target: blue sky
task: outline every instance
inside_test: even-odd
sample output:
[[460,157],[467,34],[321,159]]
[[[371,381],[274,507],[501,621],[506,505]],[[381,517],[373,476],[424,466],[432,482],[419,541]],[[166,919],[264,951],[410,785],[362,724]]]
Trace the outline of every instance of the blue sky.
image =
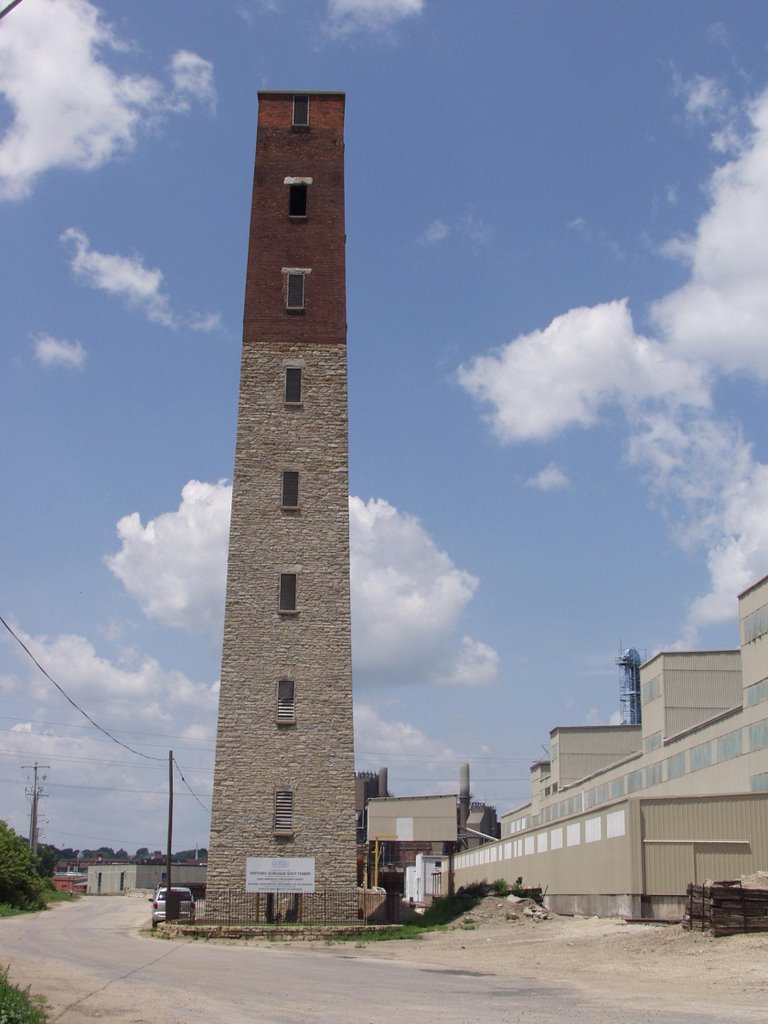
[[768,9],[763,2],[520,2],[510,0],[227,0],[214,4],[25,0],[0,22],[0,277],[2,292],[0,613],[53,679],[125,748],[87,724],[4,630],[0,648],[0,815],[25,833],[27,765],[46,764],[43,837],[58,846],[163,847],[168,749],[179,762],[176,847],[207,843],[250,191],[259,89],[345,90],[346,138],[353,635],[358,768],[388,766],[394,794],[456,791],[460,762],[471,763],[473,794],[505,811],[528,797],[528,765],[543,754],[554,725],[617,721],[620,651],[738,646],[737,593],[768,572],[768,454],[763,420],[768,357]]

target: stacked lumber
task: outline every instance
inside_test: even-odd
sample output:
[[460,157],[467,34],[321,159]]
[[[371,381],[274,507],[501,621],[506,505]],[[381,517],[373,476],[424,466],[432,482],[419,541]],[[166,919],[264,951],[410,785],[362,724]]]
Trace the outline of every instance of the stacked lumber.
[[687,904],[682,923],[684,928],[703,931],[709,930],[715,937],[748,932],[768,932],[768,889],[744,888],[740,881],[707,882],[702,886],[689,884],[687,888]]

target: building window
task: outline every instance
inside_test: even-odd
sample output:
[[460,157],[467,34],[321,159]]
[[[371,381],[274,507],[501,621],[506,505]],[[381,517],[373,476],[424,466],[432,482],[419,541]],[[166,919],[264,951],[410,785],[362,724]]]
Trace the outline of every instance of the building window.
[[295,95],[293,98],[292,123],[292,127],[309,127],[309,95]]
[[750,777],[750,787],[752,792],[768,792],[768,773],[761,773]]
[[611,781],[611,798],[619,798],[625,796],[625,778],[623,777]]
[[616,838],[626,835],[625,812],[623,809],[618,811],[613,812],[606,815],[606,838]]
[[644,748],[646,753],[660,748],[662,741],[662,735],[661,730],[646,737],[644,741]]
[[668,780],[674,779],[683,776],[686,772],[686,751],[681,752],[669,758],[667,762],[667,776]]
[[285,373],[285,400],[286,404],[300,404],[302,401],[302,367],[287,367]]
[[627,789],[628,793],[633,793],[643,788],[643,777],[642,770],[638,770],[631,773],[627,777]]
[[768,679],[763,679],[747,688],[746,693],[748,706],[753,706],[764,701],[768,700]]
[[707,742],[690,748],[690,770],[693,772],[711,766],[712,762],[711,743]]
[[581,828],[580,823],[577,822],[566,826],[566,843],[568,847],[579,845],[581,840]]
[[642,688],[641,694],[642,702],[645,705],[658,698],[661,693],[661,676],[657,675],[645,684]]
[[741,728],[730,733],[724,735],[718,738],[717,743],[718,762],[722,762],[741,755],[742,751],[742,735]]
[[742,645],[752,642],[768,632],[768,605],[763,605],[742,620],[741,629],[741,639]]
[[304,284],[305,278],[305,274],[301,273],[286,272],[287,281],[286,296],[286,308],[290,310],[303,310],[305,307],[305,289]]
[[277,689],[277,720],[278,724],[282,724],[295,723],[296,719],[295,710],[295,682],[291,679],[279,679]]
[[282,473],[282,480],[281,507],[284,509],[297,509],[299,506],[299,471],[285,470]]
[[297,577],[296,573],[281,573],[280,578],[279,601],[279,611],[282,613],[292,613],[296,611],[296,603]]
[[293,184],[289,186],[289,216],[293,218],[305,219],[307,215],[307,205],[308,189],[307,184]]
[[768,748],[768,720],[763,720],[749,726],[750,750],[753,751]]
[[590,843],[600,841],[602,837],[602,825],[600,816],[585,820],[584,827],[584,839],[585,843]]
[[646,786],[650,787],[661,784],[662,780],[662,763],[657,763],[646,768]]
[[286,789],[280,789],[275,791],[274,814],[274,832],[282,835],[292,834],[294,830],[293,813],[293,791]]

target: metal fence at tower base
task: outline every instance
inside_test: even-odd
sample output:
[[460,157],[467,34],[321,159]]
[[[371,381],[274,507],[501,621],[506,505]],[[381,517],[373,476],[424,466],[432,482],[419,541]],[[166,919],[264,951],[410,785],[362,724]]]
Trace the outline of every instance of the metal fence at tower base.
[[308,893],[251,893],[230,889],[208,889],[204,898],[196,902],[195,924],[219,926],[366,925],[398,924],[400,917],[401,896],[396,893],[375,892],[356,889],[326,889]]

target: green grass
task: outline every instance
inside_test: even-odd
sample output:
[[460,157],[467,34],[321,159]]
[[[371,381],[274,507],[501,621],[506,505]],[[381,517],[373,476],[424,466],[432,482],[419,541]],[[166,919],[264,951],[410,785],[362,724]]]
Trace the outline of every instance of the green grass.
[[439,897],[433,900],[423,915],[416,916],[408,923],[381,932],[374,930],[356,934],[353,939],[362,943],[397,940],[420,939],[424,933],[443,929],[474,908],[486,892],[486,887],[479,885],[466,888],[460,894],[450,897]]
[[[0,903],[0,918],[10,917],[28,913],[35,913],[47,909],[48,905],[64,902],[71,902],[79,899],[80,895],[50,889],[43,892],[43,905],[35,904],[23,906],[18,906],[5,903]],[[6,1023],[0,1015],[0,1024]]]
[[44,1004],[44,1000],[40,997],[31,996],[28,989],[22,990],[10,983],[7,970],[0,970],[0,1024],[45,1024],[47,1017]]

